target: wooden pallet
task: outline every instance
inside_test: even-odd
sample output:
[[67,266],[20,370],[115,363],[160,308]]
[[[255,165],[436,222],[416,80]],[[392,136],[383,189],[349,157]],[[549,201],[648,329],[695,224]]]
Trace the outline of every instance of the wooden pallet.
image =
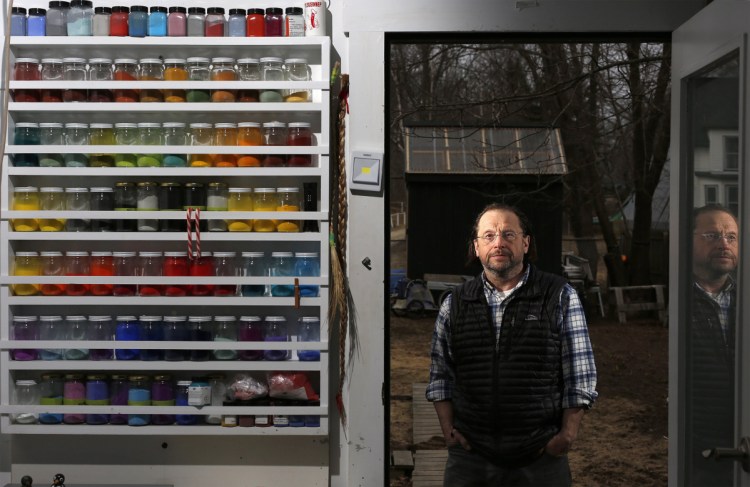
[[[442,438],[442,431],[433,405],[425,397],[426,383],[414,383],[412,387],[412,396],[413,408],[412,412],[413,430],[413,444],[417,445],[430,440],[434,437]],[[447,448],[434,450],[417,449],[414,455],[414,469],[412,473],[412,487],[430,487],[443,486],[443,477],[448,454]]]
[[412,475],[412,487],[443,487],[444,471],[448,456],[448,451],[444,449],[442,450],[417,450],[414,455],[415,465]]
[[667,323],[667,314],[664,293],[665,285],[646,285],[644,286],[634,286],[612,287],[610,289],[614,294],[619,323],[624,325],[627,321],[627,313],[639,311],[656,311],[661,322],[666,325]]

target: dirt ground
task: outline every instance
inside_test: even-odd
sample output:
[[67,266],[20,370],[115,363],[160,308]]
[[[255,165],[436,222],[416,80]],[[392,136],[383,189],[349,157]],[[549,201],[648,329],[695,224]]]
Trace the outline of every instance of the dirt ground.
[[[667,424],[668,330],[655,321],[647,320],[631,321],[626,326],[610,320],[597,320],[589,324],[598,372],[599,401],[586,416],[578,440],[569,456],[575,486],[654,487],[667,485]],[[390,445],[392,450],[438,449],[444,447],[443,439],[436,438],[424,444],[416,445],[411,444],[411,383],[428,381],[429,351],[434,316],[415,319],[391,316],[390,328],[391,344],[391,436]],[[411,486],[408,476],[393,475],[390,486]]]

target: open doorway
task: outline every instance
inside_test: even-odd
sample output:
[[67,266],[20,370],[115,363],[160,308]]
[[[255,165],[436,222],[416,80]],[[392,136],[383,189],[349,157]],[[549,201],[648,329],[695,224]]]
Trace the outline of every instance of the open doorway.
[[[571,254],[587,265],[579,292],[585,301],[600,377],[600,403],[585,421],[583,436],[570,456],[575,484],[594,485],[617,478],[621,485],[665,485],[667,467],[667,331],[654,315],[629,314],[623,327],[609,311],[608,287],[667,284],[667,236],[670,57],[668,37],[601,39],[464,38],[392,36],[388,45],[389,74],[387,118],[389,131],[391,304],[400,304],[390,315],[390,451],[409,451],[412,459],[445,448],[439,429],[426,425],[431,405],[422,403],[421,386],[429,380],[429,353],[433,321],[445,290],[480,271],[478,264],[465,262],[473,217],[490,201],[514,204],[526,212],[538,230],[537,266],[562,275]],[[409,286],[416,282],[429,290],[432,303],[410,306]],[[411,467],[394,464],[390,485],[410,485]],[[611,458],[611,437],[619,438],[617,461]]]

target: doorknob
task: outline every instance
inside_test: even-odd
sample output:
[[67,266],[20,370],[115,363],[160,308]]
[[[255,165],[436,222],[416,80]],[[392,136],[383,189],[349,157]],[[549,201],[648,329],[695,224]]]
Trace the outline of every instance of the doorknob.
[[743,437],[740,441],[738,448],[724,448],[718,447],[716,448],[703,450],[702,454],[704,458],[708,459],[721,460],[727,459],[741,462],[742,467],[745,472],[750,472],[750,437]]

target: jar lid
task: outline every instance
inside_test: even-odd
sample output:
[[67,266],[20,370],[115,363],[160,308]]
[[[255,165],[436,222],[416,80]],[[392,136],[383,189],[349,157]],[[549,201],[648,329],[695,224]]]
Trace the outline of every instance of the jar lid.
[[176,382],[176,383],[178,387],[189,387],[192,382],[193,381],[187,380],[180,380]]
[[141,251],[137,254],[141,257],[160,257],[162,256],[162,252],[158,251]]
[[264,122],[263,125],[264,128],[285,128],[286,124],[283,122]]
[[124,374],[112,374],[110,377],[112,381],[122,381],[126,380],[127,376]]
[[193,182],[189,182],[184,185],[186,189],[201,189],[204,187],[203,183]]
[[137,64],[137,60],[132,58],[118,58],[114,60],[115,65],[116,64]]
[[144,322],[142,321],[151,322],[161,321],[162,317],[161,316],[151,315],[140,315],[139,317],[139,321]]
[[13,316],[13,321],[21,323],[32,322],[37,320],[37,316]]
[[133,381],[135,382],[141,381],[146,381],[150,378],[146,375],[131,375],[129,376],[128,377],[129,381]]
[[42,58],[41,62],[43,63],[41,64],[62,64],[62,58]]
[[187,252],[185,251],[165,251],[164,254],[165,257],[187,257]]
[[260,258],[265,256],[264,252],[251,252],[247,251],[249,252],[242,252],[241,255],[242,257],[251,258]]
[[162,64],[162,60],[158,58],[141,58],[140,61],[141,64],[157,64],[161,65]]
[[210,251],[202,251],[201,251],[199,256],[198,253],[199,252],[193,252],[193,258],[204,257],[210,257],[212,256],[212,252]]
[[38,192],[38,188],[36,187],[30,186],[28,187],[18,187],[14,188],[14,192],[19,193],[23,193]]
[[247,10],[248,15],[254,14],[258,14],[262,15],[265,13],[263,8],[251,8]]
[[90,315],[89,317],[89,321],[92,322],[96,322],[111,321],[112,317],[108,315]]
[[207,322],[211,321],[211,316],[188,316],[188,321],[191,322]]
[[113,128],[113,124],[111,123],[91,123],[90,126],[91,129],[111,129]]
[[83,374],[77,373],[68,373],[63,376],[67,380],[82,380],[83,378]]
[[101,7],[96,7],[94,8],[94,12],[97,14],[111,14],[112,10],[110,7],[103,7],[99,6]]
[[90,381],[102,381],[106,379],[106,375],[102,374],[90,374],[86,376],[86,379]]
[[136,317],[131,315],[119,315],[115,317],[117,321],[136,321]]
[[88,251],[66,251],[65,254],[66,256],[75,257],[88,257],[89,255]]
[[186,63],[186,59],[182,58],[167,58],[164,60],[164,64],[184,64]]
[[307,64],[307,59],[303,58],[288,58],[290,59],[285,59],[285,64]]
[[240,316],[240,321],[244,321],[257,322],[261,321],[261,318],[258,316]]
[[212,63],[234,63],[234,58],[228,57],[215,57],[211,59]]
[[72,122],[68,123],[65,123],[65,128],[83,129],[87,129],[88,128],[88,124],[84,123]]
[[84,64],[86,63],[86,59],[78,57],[66,57],[62,59],[64,63],[75,64]]
[[177,6],[173,6],[169,7],[169,12],[171,13],[175,12],[182,13],[186,13],[186,9],[185,7]]
[[89,64],[112,64],[112,59],[108,58],[90,58],[89,60]]
[[190,123],[189,127],[192,128],[202,128],[206,129],[208,128],[212,128],[212,125],[209,123],[205,123],[197,122],[195,123]]
[[51,8],[69,8],[69,2],[65,1],[61,1],[53,0],[55,1],[50,1],[48,5],[50,9]]
[[279,15],[283,14],[283,9],[279,8],[270,7],[265,9],[266,16],[267,15]]
[[137,254],[133,251],[116,251],[112,253],[114,257],[122,258],[133,257]]
[[137,183],[137,186],[140,188],[157,187],[158,185],[158,183],[151,181],[147,181],[145,182],[141,182]]
[[178,188],[182,187],[182,184],[178,182],[171,181],[169,182],[164,182],[160,183],[160,187],[167,188]]
[[64,317],[66,321],[77,322],[85,321],[87,320],[85,316],[79,315],[69,315]]
[[12,14],[26,14],[26,9],[22,7],[12,7]]
[[41,128],[62,128],[64,124],[57,122],[44,122],[39,124],[40,129]]
[[93,2],[90,0],[72,0],[70,3],[70,7],[81,7],[79,6],[86,7],[93,7]]
[[252,188],[238,187],[229,187],[228,190],[229,193],[248,193],[252,192]]
[[231,8],[233,9],[229,9],[228,14],[231,15],[240,15],[244,16],[246,14],[246,10],[241,8]]
[[15,124],[16,128],[37,128],[39,127],[38,123],[28,122],[20,122]]
[[37,382],[34,380],[18,379],[20,380],[16,380],[16,386],[21,387],[25,387],[36,386]]
[[285,10],[286,15],[302,15],[303,11],[304,10],[300,7],[287,7]]
[[265,63],[272,62],[280,63],[282,62],[282,58],[278,57],[261,57],[260,60],[261,63]]
[[154,376],[154,380],[159,381],[171,381],[171,376],[167,374],[159,374],[161,375],[156,375]]
[[236,321],[236,317],[234,316],[215,316],[213,321],[220,322],[231,322]]
[[208,182],[208,187],[214,189],[223,189],[227,188],[227,184],[222,182],[210,182],[209,184]]
[[288,125],[289,128],[308,128],[312,125],[311,124],[307,122],[290,122]]
[[237,128],[237,124],[235,123],[215,123],[214,127],[217,128]]
[[258,122],[240,122],[236,125],[241,128],[244,127],[251,127],[260,128],[260,123]]
[[210,14],[219,14],[223,15],[225,12],[224,8],[220,7],[210,7],[208,8],[207,9],[207,13]]
[[164,316],[163,319],[164,322],[183,322],[187,320],[186,316]]
[[150,8],[150,12],[153,13],[155,12],[160,13],[167,13],[167,8],[162,6],[153,6]]
[[39,321],[46,321],[44,322],[53,321],[62,321],[62,316],[58,315],[47,315],[45,316],[39,316]]
[[188,13],[191,14],[205,14],[205,9],[202,7],[191,7],[189,8],[188,9]]
[[42,251],[41,253],[40,251],[40,256],[45,257],[60,257],[63,255],[61,251]]
[[108,257],[113,255],[111,251],[92,251],[91,253],[91,257]]
[[234,257],[236,256],[236,252],[232,251],[222,251],[220,252],[214,251],[213,257]]
[[137,123],[138,128],[160,128],[161,124],[157,122],[139,122],[141,123]]
[[113,192],[113,188],[109,187],[93,187],[88,190],[92,193],[109,193]]
[[320,321],[319,317],[315,316],[305,316],[307,317],[302,317],[301,320],[303,322],[318,322]]
[[63,192],[63,188],[61,187],[44,187],[40,188],[40,193],[61,193]]
[[258,64],[259,60],[256,58],[240,58],[236,60],[238,65],[254,64]]
[[148,10],[146,6],[136,5],[130,7],[130,11],[133,12],[148,12]]
[[256,193],[273,193],[275,192],[275,188],[255,188],[254,191]]
[[294,254],[296,258],[317,258],[318,256],[318,252],[297,252]]
[[74,193],[79,192],[86,193],[90,190],[89,189],[84,187],[69,187],[65,189],[66,194],[67,193]]
[[266,316],[265,319],[265,321],[270,322],[285,322],[286,320],[286,318],[282,316]]
[[209,63],[209,58],[205,57],[189,57],[185,60],[189,63]]
[[293,253],[291,252],[272,252],[271,256],[275,258],[289,258],[293,257]]
[[[135,123],[117,123],[114,125],[115,129],[126,128],[137,128],[137,124]],[[126,184],[131,185],[134,183],[130,183],[120,182],[122,183],[117,183],[116,186],[119,185],[124,185]]]
[[297,193],[299,192],[299,188],[295,187],[280,187],[276,189],[277,192],[282,193]]
[[22,251],[20,252],[16,252],[15,255],[17,257],[35,257],[39,256],[38,252],[34,251]]
[[40,375],[43,380],[58,379],[62,376],[58,373],[44,373]]
[[112,12],[115,13],[128,13],[130,9],[129,8],[128,6],[113,6],[112,8]]

